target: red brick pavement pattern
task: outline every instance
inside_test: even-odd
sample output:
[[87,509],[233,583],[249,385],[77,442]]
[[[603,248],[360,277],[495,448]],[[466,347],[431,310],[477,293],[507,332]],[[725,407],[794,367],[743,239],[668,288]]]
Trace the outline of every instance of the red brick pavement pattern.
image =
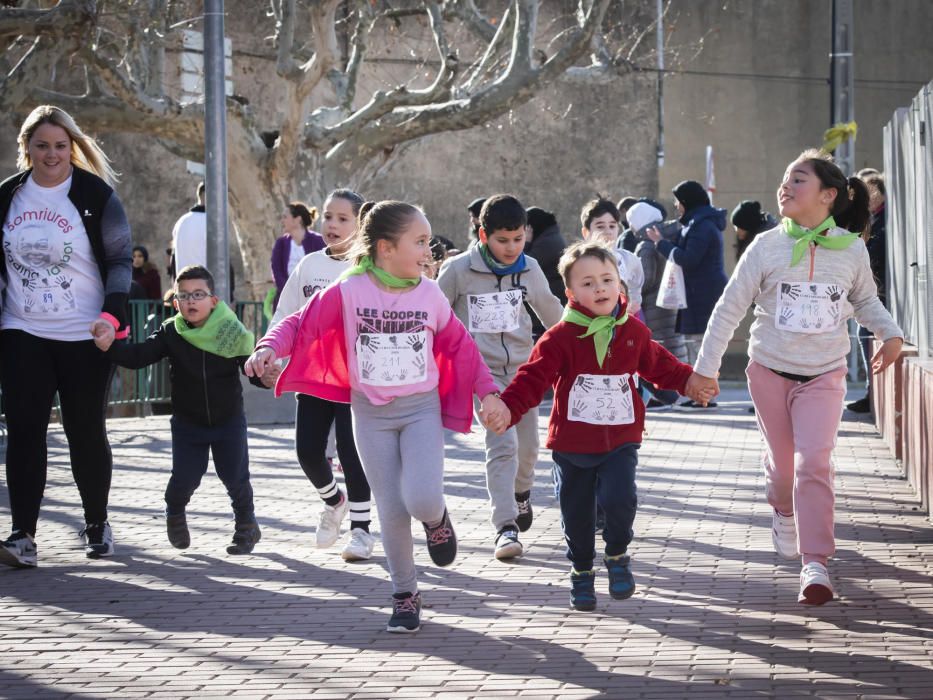
[[493,560],[479,435],[449,437],[446,492],[461,544],[458,562],[444,571],[429,565],[420,534],[416,546],[426,606],[423,630],[413,637],[386,634],[389,589],[381,547],[372,562],[346,564],[338,550],[315,551],[312,538],[320,504],[293,458],[291,427],[250,429],[254,487],[264,537],[253,556],[233,558],[223,552],[233,525],[226,496],[214,474],[207,475],[190,508],[193,546],[182,554],[165,541],[161,499],[171,462],[166,418],[111,421],[115,464],[111,519],[117,539],[117,556],[105,561],[85,560],[76,532],[82,525],[61,432],[49,441],[52,465],[39,533],[40,569],[0,570],[0,696],[6,698],[445,698],[681,698],[758,697],[933,698],[933,534],[882,442],[867,423],[845,422],[837,451],[839,550],[831,568],[841,599],[818,610],[797,605],[797,567],[771,552],[769,510],[762,497],[758,433],[742,406],[703,415],[652,414],[640,465],[640,512],[633,550],[638,591],[628,602],[609,599],[604,571],[598,571],[599,610],[588,614],[568,611],[568,576],[546,452],[542,452],[534,498],[536,518],[523,560],[510,565]]

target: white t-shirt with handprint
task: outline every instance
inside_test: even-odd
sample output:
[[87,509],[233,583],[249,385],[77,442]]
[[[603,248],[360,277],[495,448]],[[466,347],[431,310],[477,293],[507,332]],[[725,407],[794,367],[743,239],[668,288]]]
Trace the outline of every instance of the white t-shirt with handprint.
[[68,341],[90,340],[90,323],[99,316],[104,301],[104,290],[98,266],[79,212],[68,198],[71,182],[70,177],[58,186],[47,188],[37,185],[30,176],[14,196],[7,216],[3,224],[3,246],[7,277],[7,283],[0,324],[1,329],[18,329],[43,338]]

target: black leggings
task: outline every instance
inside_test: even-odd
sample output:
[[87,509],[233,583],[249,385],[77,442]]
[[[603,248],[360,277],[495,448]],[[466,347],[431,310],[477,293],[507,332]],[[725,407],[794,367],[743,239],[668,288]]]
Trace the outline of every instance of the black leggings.
[[354,442],[350,405],[328,401],[309,395],[297,394],[295,446],[299,463],[308,478],[316,488],[323,489],[333,481],[333,473],[326,457],[326,449],[331,426],[335,423],[337,455],[344,472],[348,501],[367,504],[371,498],[371,492]]
[[105,355],[96,348],[93,341],[63,341],[43,339],[20,330],[0,330],[0,383],[8,430],[6,469],[13,529],[35,534],[47,476],[47,432],[55,391],[59,394],[62,422],[69,448],[72,473],[82,501],[85,523],[99,523],[106,520],[112,469],[112,457],[105,426],[106,403],[113,367]]

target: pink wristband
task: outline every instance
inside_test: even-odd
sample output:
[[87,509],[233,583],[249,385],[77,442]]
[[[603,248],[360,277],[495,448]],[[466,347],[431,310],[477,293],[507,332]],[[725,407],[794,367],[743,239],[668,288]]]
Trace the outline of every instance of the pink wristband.
[[120,322],[111,314],[107,312],[102,312],[99,317],[102,320],[110,324],[116,330],[115,339],[120,340],[124,339],[129,335],[130,327],[128,326],[121,331],[120,328]]

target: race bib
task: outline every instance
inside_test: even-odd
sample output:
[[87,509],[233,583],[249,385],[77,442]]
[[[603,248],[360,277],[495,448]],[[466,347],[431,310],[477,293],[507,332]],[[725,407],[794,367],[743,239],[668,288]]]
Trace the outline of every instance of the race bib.
[[775,327],[782,330],[807,334],[818,334],[835,330],[839,325],[842,314],[842,304],[846,297],[846,292],[839,285],[822,283],[782,283],[778,287],[775,320]]
[[468,295],[468,328],[470,332],[504,333],[517,329],[520,324],[520,316],[522,305],[522,290],[514,289],[501,292],[477,295]]
[[356,343],[357,367],[361,383],[376,386],[399,386],[418,383],[427,379],[427,366],[426,333],[422,331],[414,333],[382,334],[359,333]]
[[635,419],[630,381],[631,374],[613,375],[602,375],[580,374],[575,380],[569,396],[569,420],[599,425],[623,425],[633,423]]

